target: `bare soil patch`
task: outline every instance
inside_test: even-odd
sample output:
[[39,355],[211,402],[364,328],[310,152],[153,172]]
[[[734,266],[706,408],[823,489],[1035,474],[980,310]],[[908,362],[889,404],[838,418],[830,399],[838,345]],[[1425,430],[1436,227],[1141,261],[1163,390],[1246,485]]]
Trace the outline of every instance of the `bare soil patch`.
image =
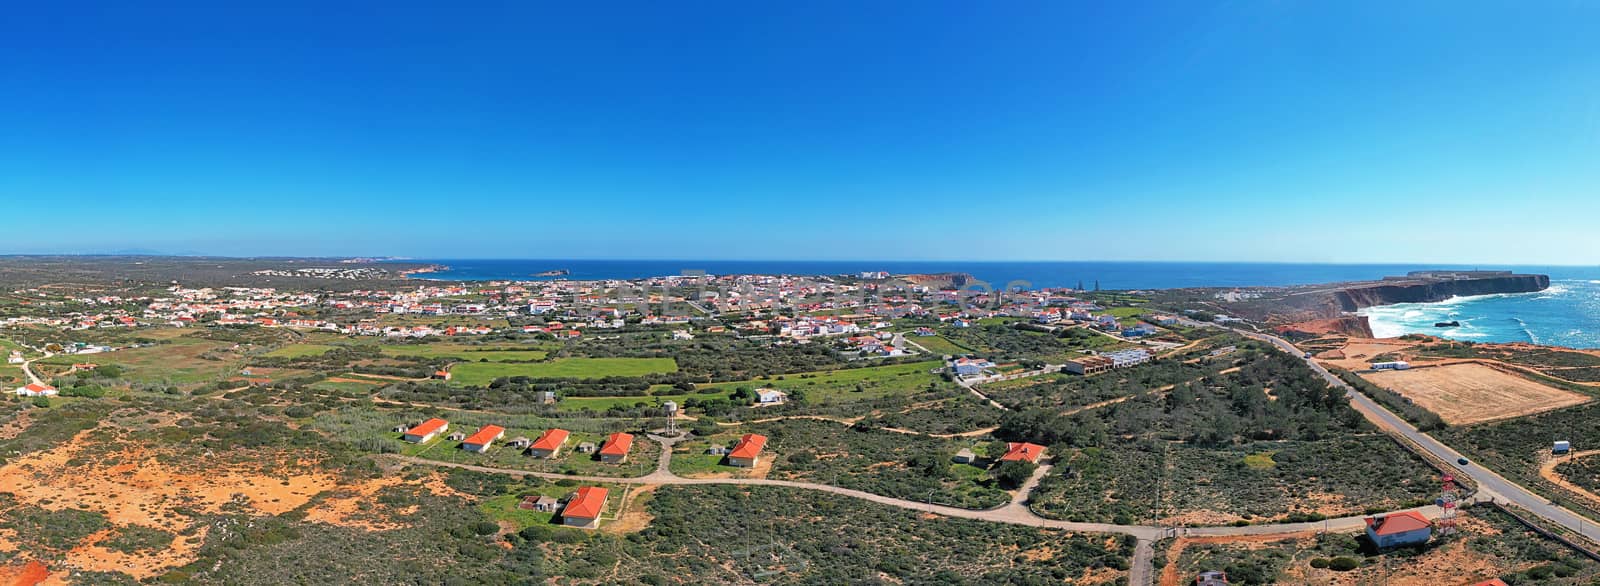
[[0,466],[0,488],[15,496],[18,505],[33,505],[50,511],[79,508],[100,513],[117,529],[139,525],[179,536],[167,547],[127,554],[98,545],[112,533],[108,530],[82,539],[55,564],[67,569],[90,571],[119,571],[145,581],[194,560],[207,532],[194,513],[212,514],[243,510],[263,515],[279,515],[304,506],[319,494],[336,489],[349,492],[348,498],[334,498],[309,508],[308,515],[314,520],[369,529],[380,528],[350,519],[355,499],[365,498],[399,480],[386,478],[355,485],[340,485],[339,478],[292,454],[252,454],[249,462],[230,461],[224,456],[193,457],[185,462],[162,456],[156,450],[117,439],[112,428],[104,427],[82,432],[58,447],[25,455]]
[[1385,371],[1361,374],[1364,378],[1399,393],[1421,406],[1439,415],[1447,424],[1460,425],[1509,418],[1561,408],[1588,402],[1591,398],[1581,394],[1549,386],[1481,364],[1473,363],[1458,363],[1441,366],[1411,369],[1404,371]]

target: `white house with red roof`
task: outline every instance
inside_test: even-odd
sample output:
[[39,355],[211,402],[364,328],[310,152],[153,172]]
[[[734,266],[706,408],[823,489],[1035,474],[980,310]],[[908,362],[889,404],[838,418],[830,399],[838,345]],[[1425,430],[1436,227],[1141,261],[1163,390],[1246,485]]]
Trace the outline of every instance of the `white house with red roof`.
[[431,440],[440,434],[448,430],[448,424],[446,420],[438,418],[432,418],[404,432],[403,440],[414,443],[422,443]]
[[52,386],[35,383],[32,383],[18,388],[14,391],[16,395],[28,397],[45,397],[58,395],[58,390]]
[[567,526],[586,528],[597,528],[599,524],[599,519],[604,507],[608,492],[607,488],[591,486],[586,486],[578,489],[573,497],[567,503],[561,513],[562,523]]
[[1367,536],[1380,549],[1425,543],[1431,538],[1432,522],[1417,511],[1403,511],[1365,518]]

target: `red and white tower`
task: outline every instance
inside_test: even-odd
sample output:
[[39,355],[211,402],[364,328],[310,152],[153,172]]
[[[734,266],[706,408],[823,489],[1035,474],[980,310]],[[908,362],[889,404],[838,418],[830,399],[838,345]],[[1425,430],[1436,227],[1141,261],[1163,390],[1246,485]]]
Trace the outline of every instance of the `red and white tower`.
[[1455,533],[1458,519],[1459,492],[1460,488],[1455,482],[1453,475],[1446,474],[1441,479],[1441,494],[1436,503],[1441,509],[1442,513],[1435,523],[1438,530],[1438,535],[1442,536]]

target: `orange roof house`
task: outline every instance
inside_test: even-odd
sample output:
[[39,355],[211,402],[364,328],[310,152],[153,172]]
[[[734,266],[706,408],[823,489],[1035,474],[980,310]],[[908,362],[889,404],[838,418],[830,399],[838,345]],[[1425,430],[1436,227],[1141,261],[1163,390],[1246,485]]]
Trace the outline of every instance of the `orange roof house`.
[[20,396],[35,397],[44,397],[58,395],[57,389],[49,385],[44,385],[36,383],[31,383],[23,387],[16,389],[15,394]]
[[586,486],[578,489],[574,498],[569,501],[561,514],[564,525],[591,528],[597,527],[599,518],[609,491],[603,487]]
[[481,452],[485,451],[491,446],[493,442],[503,437],[506,430],[503,427],[495,425],[485,425],[463,441],[463,447],[469,451]]
[[551,457],[555,455],[570,435],[567,430],[553,428],[547,430],[529,446],[530,453],[537,457]]
[[1432,522],[1417,511],[1402,511],[1383,515],[1378,515],[1366,518],[1366,531],[1370,540],[1380,549],[1398,546],[1426,543],[1431,536]]
[[625,461],[634,439],[634,435],[618,432],[608,436],[599,452],[600,459],[604,462],[614,463]]
[[405,432],[404,436],[404,440],[418,443],[427,441],[448,429],[448,421],[438,418],[432,418]]
[[1007,452],[1000,459],[1000,461],[1023,461],[1031,463],[1036,463],[1045,450],[1044,446],[1026,442],[1009,442],[1007,445]]
[[767,441],[768,437],[752,433],[743,435],[727,455],[730,465],[744,467],[752,467],[757,463],[759,455]]

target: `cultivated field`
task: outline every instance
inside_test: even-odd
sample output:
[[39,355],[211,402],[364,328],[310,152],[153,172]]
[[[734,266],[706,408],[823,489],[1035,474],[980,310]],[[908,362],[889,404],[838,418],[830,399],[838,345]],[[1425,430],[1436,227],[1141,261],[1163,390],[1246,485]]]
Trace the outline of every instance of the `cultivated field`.
[[486,385],[498,378],[521,376],[533,378],[601,378],[612,376],[632,377],[658,373],[668,373],[677,371],[677,365],[672,358],[565,358],[547,362],[527,363],[469,362],[458,364],[451,369],[455,382],[461,385],[476,386]]
[[1403,395],[1419,405],[1439,415],[1447,424],[1460,425],[1516,417],[1584,403],[1592,399],[1584,395],[1548,386],[1480,364],[1463,363],[1436,367],[1418,368],[1405,371],[1386,371],[1361,374],[1364,378]]

